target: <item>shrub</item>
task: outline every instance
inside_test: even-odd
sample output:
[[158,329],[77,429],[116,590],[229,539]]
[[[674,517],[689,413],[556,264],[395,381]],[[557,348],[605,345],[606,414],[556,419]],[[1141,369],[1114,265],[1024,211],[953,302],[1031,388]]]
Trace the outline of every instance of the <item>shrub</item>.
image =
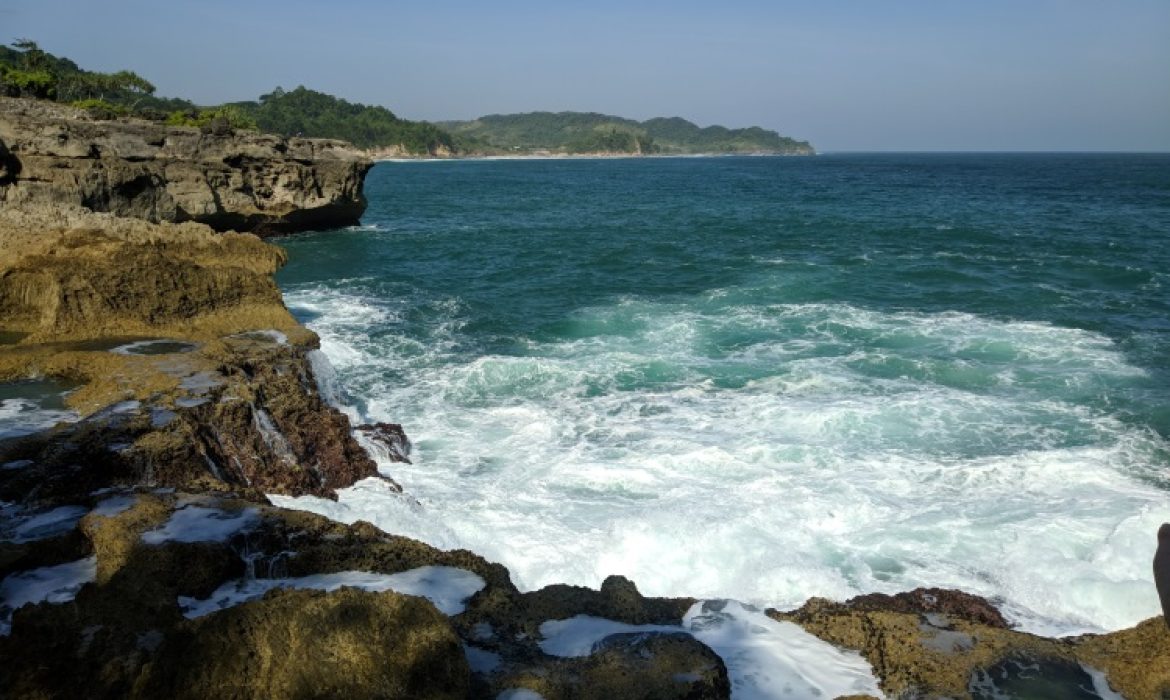
[[111,120],[121,116],[124,116],[130,112],[125,106],[113,104],[101,99],[90,98],[72,102],[71,106],[84,110],[93,118],[101,120]]

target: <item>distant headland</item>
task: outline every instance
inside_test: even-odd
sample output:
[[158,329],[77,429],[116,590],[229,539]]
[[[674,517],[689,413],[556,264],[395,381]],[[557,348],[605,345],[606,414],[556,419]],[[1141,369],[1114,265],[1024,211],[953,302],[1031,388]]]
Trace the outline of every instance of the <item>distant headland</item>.
[[416,158],[695,155],[813,155],[815,149],[808,143],[756,126],[732,129],[717,125],[702,127],[680,117],[660,117],[643,121],[591,112],[539,112],[483,116],[475,120],[432,123],[402,119],[385,107],[355,103],[301,86],[288,90],[278,87],[254,100],[202,106],[186,99],[157,97],[155,86],[132,70],[104,73],[84,69],[68,58],[53,55],[29,40],[18,40],[9,47],[0,45],[0,94],[12,97],[32,97],[66,103],[85,110],[96,119],[140,118],[178,126],[219,127],[301,137],[337,139],[347,141],[375,158]]

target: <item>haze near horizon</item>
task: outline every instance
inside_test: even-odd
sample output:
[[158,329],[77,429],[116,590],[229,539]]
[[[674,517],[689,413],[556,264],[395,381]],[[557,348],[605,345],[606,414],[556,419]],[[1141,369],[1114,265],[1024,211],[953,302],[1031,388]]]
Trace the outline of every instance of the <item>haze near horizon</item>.
[[220,0],[162,6],[142,0],[5,0],[0,6],[1,40],[29,39],[92,70],[133,69],[156,84],[160,95],[184,97],[206,104],[253,99],[277,86],[305,86],[354,101],[386,106],[404,118],[435,121],[530,111],[596,111],[638,119],[678,115],[702,125],[761,126],[811,143],[820,150],[1073,150],[1170,151],[1170,4],[1159,0],[1005,2],[966,3],[914,1],[881,4],[852,0],[828,4],[736,0],[716,6],[692,2],[591,3],[586,9],[519,0],[486,5],[459,1],[407,4],[344,0],[327,5],[300,0],[230,3]]

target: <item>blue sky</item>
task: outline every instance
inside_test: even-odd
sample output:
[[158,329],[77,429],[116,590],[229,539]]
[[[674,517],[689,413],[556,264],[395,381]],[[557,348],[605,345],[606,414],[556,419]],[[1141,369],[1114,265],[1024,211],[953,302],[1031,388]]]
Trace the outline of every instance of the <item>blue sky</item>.
[[703,125],[762,126],[809,141],[822,150],[1170,150],[1170,0],[886,0],[651,2],[598,0],[579,4],[503,0],[498,2],[333,0],[200,0],[0,0],[0,42],[27,37],[94,70],[133,69],[154,82],[162,95],[186,96],[204,104],[254,98],[278,85],[289,89],[299,84],[361,102],[385,105],[406,118],[434,120],[533,110],[599,111],[637,118],[680,115]]

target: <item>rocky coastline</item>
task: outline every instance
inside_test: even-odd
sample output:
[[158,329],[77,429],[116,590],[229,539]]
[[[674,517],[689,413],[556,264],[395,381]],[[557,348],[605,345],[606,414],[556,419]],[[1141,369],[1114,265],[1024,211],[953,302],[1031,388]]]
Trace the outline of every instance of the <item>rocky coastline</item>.
[[[272,278],[286,256],[256,235],[355,223],[366,205],[360,188],[371,161],[338,142],[163,127],[135,121],[97,122],[58,106],[3,98],[0,108],[0,389],[21,400],[64,395],[55,421],[0,437],[0,695],[16,698],[311,698],[725,698],[748,691],[741,659],[772,626],[836,646],[869,664],[877,687],[868,693],[902,698],[1097,697],[1092,688],[1134,700],[1170,698],[1170,630],[1160,617],[1111,634],[1049,639],[1012,630],[994,603],[959,591],[928,589],[835,602],[816,598],[794,611],[765,610],[737,619],[726,602],[643,597],[633,581],[611,575],[598,590],[562,585],[521,593],[504,567],[468,551],[444,551],[361,522],[349,525],[270,505],[266,494],[329,496],[361,479],[382,479],[389,490],[402,491],[371,459],[368,448],[391,460],[409,459],[409,440],[398,425],[353,426],[319,386],[322,364],[317,337],[290,315]],[[599,631],[583,650],[564,651],[553,640],[574,624]],[[791,697],[813,697],[797,684]]]
[[366,206],[361,186],[372,162],[345,142],[320,139],[291,138],[233,130],[225,124],[213,124],[206,128],[180,127],[133,119],[95,120],[87,112],[56,103],[0,97],[0,206],[23,209],[69,205],[154,222],[199,222],[221,231],[231,230],[266,235],[357,224]]

